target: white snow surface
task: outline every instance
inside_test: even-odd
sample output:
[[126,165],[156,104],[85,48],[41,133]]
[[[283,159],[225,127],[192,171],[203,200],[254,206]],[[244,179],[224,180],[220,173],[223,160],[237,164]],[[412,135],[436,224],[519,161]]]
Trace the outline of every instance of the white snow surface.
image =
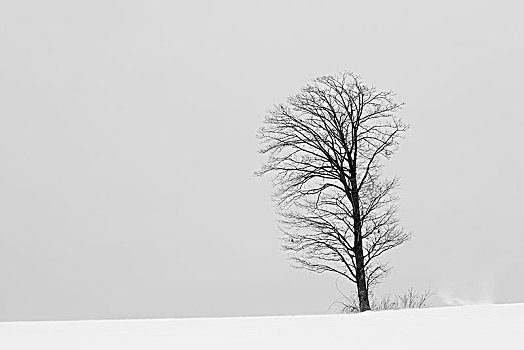
[[461,306],[411,310],[387,311],[348,315],[256,317],[241,318],[151,319],[138,320],[9,322],[0,323],[0,349],[126,349],[323,349],[493,349],[524,349],[524,304],[498,304],[494,305]]

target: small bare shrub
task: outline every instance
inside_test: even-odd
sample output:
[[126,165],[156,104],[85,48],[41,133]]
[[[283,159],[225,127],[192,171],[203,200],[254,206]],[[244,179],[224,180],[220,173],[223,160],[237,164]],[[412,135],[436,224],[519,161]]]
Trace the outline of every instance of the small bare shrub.
[[[374,311],[393,310],[404,309],[425,308],[429,299],[437,293],[429,288],[425,291],[419,292],[413,288],[409,288],[404,294],[399,294],[395,296],[388,295],[378,298],[372,293],[370,293],[371,299],[370,297],[371,310]],[[354,292],[350,295],[345,294],[337,287],[337,288],[342,297],[335,301],[330,308],[338,304],[339,313],[357,313],[360,311],[358,297]]]

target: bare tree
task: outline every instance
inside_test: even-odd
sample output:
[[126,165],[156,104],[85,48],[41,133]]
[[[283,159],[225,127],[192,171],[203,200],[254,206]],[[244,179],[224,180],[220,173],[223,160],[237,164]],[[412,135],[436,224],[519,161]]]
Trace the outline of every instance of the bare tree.
[[323,76],[315,79],[286,101],[270,109],[258,134],[261,143],[260,152],[269,156],[257,175],[271,174],[275,190],[274,197],[276,201],[282,229],[284,234],[282,248],[289,253],[295,267],[302,268],[318,273],[328,271],[333,272],[356,284],[360,311],[370,310],[368,289],[388,273],[388,265],[377,260],[383,253],[405,242],[409,237],[398,221],[395,189],[399,183],[397,178],[386,179],[382,174],[383,161],[391,157],[408,126],[396,115],[402,105],[393,100],[394,93],[377,91],[374,87],[366,86],[356,74],[344,72],[335,76]]

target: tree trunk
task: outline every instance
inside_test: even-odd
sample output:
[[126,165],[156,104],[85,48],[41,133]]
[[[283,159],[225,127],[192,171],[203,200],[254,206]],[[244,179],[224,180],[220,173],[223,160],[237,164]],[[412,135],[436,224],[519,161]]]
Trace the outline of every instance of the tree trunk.
[[365,273],[364,258],[362,238],[362,223],[359,202],[359,194],[357,190],[357,186],[356,175],[353,173],[350,180],[351,186],[351,196],[353,208],[354,247],[356,271],[357,292],[359,299],[359,304],[360,312],[371,310],[370,306]]
[[356,270],[357,289],[358,295],[360,312],[371,310],[369,301],[368,290],[366,283],[365,271],[364,264],[364,258],[362,246],[362,242],[360,239],[358,243],[354,246],[355,250],[354,249],[355,254]]

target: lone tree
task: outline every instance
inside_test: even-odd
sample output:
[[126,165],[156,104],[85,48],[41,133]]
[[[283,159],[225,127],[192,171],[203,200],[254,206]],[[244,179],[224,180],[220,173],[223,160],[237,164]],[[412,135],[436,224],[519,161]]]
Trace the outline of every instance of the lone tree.
[[387,179],[382,174],[383,162],[391,157],[408,127],[396,114],[403,105],[394,101],[392,92],[382,92],[373,87],[365,85],[358,76],[350,72],[344,72],[334,76],[323,76],[315,79],[286,101],[270,109],[258,134],[261,143],[260,152],[267,155],[267,161],[257,173],[258,175],[271,174],[275,190],[274,195],[277,205],[283,236],[282,248],[289,253],[294,266],[319,273],[329,271],[342,276],[356,285],[360,311],[370,310],[368,290],[389,272],[389,266],[377,259],[385,252],[408,240],[410,235],[404,231],[398,220],[395,190],[398,184],[398,177]]

